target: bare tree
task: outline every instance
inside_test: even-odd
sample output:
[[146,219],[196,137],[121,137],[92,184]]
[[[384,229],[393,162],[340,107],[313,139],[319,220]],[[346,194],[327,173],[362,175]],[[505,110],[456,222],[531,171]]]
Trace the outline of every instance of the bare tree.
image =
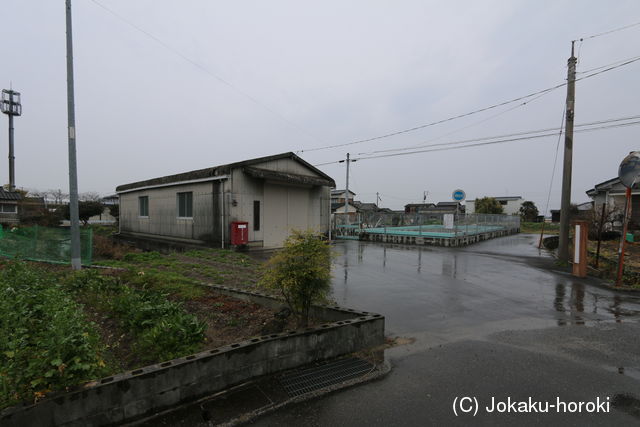
[[48,192],[52,198],[53,204],[57,205],[61,205],[65,203],[68,200],[69,196],[68,194],[63,192],[60,188],[56,190],[48,190]]
[[82,201],[101,202],[102,197],[101,197],[99,193],[95,192],[84,192],[79,195],[79,200]]

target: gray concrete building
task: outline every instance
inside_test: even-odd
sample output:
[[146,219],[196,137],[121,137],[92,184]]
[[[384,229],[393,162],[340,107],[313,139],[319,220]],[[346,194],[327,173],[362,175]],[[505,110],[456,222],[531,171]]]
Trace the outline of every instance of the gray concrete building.
[[280,154],[117,186],[116,191],[120,199],[120,235],[197,244],[218,247],[229,247],[232,222],[243,221],[248,223],[248,245],[252,247],[279,248],[292,229],[305,230],[310,229],[324,233],[329,232],[330,218],[330,190],[336,186],[334,180],[293,153]]

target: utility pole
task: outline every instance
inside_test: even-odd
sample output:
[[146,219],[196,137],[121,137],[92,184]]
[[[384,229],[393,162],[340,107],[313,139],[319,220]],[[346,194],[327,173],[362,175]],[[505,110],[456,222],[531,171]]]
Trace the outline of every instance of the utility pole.
[[15,173],[14,162],[15,158],[14,153],[14,129],[13,120],[14,116],[20,116],[22,112],[22,106],[20,100],[20,93],[12,90],[12,88],[8,90],[4,89],[2,92],[2,100],[0,106],[2,113],[8,115],[9,123],[9,191],[15,191]]
[[567,89],[566,106],[565,141],[564,154],[563,175],[561,199],[561,208],[560,227],[558,257],[561,262],[569,262],[569,239],[570,217],[571,193],[572,167],[573,134],[574,122],[575,87],[576,65],[577,60],[574,54],[574,41],[572,41],[571,56],[568,60],[568,70]]
[[81,270],[81,257],[79,219],[77,175],[76,150],[75,110],[74,101],[73,49],[72,30],[71,0],[66,0],[66,41],[67,63],[67,93],[68,115],[68,146],[69,168],[70,211],[71,239],[71,261],[72,269],[77,270]]
[[[347,224],[349,224],[348,210],[349,198],[349,165],[351,162],[355,162],[357,160],[351,160],[350,157],[350,153],[347,153],[346,158],[346,179],[345,200],[345,207],[344,211],[346,218]],[[345,162],[345,160],[341,160],[340,163]]]
[[376,192],[376,207],[379,207],[379,201],[381,201],[381,198],[379,196],[379,192]]

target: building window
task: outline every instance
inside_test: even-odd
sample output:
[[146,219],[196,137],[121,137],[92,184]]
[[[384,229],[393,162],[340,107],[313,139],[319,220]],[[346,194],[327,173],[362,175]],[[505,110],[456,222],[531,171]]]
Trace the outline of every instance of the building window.
[[500,205],[505,206],[506,206],[508,202],[506,201],[499,201]]
[[0,211],[3,213],[17,213],[17,205],[13,204],[0,204]]
[[192,205],[192,192],[182,192],[177,194],[178,212],[178,217],[183,218],[193,218]]
[[143,196],[138,198],[139,200],[139,216],[142,217],[148,217],[149,215],[149,200],[148,196]]
[[253,230],[255,231],[259,231],[260,229],[260,201],[254,201],[253,206]]

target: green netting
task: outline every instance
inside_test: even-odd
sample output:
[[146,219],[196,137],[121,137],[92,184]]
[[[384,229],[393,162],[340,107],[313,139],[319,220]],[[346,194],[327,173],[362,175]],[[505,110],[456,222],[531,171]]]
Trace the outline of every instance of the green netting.
[[[31,227],[13,227],[5,229],[0,228],[0,255],[10,257],[36,261],[70,264],[71,260],[71,237],[69,228],[55,228],[35,226]],[[81,245],[81,259],[83,265],[90,265],[92,261],[92,229],[80,229]]]

